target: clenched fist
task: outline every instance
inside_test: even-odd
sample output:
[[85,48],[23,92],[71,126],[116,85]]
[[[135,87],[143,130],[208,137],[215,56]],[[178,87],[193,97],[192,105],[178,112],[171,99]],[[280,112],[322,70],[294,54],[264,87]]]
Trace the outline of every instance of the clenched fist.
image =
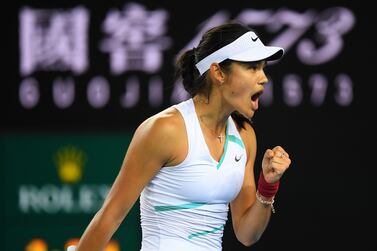
[[269,183],[274,183],[278,181],[291,164],[291,159],[290,161],[289,155],[281,146],[277,146],[272,149],[267,149],[264,155],[262,162],[262,169],[265,180]]

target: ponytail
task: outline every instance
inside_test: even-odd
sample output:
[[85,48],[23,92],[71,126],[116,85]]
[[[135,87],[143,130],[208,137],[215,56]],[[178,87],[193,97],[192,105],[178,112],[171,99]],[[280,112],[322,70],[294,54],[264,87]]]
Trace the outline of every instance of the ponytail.
[[184,87],[187,92],[193,97],[204,89],[205,83],[199,73],[199,72],[195,66],[196,62],[195,47],[194,49],[188,50],[182,54],[179,58],[176,65],[175,79],[181,78]]

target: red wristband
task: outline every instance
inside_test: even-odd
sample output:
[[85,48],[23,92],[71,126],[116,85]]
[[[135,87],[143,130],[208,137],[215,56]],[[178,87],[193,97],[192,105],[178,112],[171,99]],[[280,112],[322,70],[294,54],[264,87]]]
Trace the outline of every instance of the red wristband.
[[258,182],[258,193],[263,196],[267,198],[269,198],[274,197],[278,190],[280,182],[280,180],[274,183],[268,183],[265,179],[263,173],[263,171],[261,170]]

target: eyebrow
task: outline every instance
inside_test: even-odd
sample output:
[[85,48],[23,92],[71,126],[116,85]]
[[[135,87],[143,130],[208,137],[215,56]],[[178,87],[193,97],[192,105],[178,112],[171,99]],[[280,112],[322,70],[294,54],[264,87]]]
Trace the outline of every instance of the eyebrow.
[[246,65],[248,65],[248,67],[253,67],[262,66],[262,68],[266,67],[267,65],[267,61],[265,60],[261,60],[263,61],[249,62],[245,62]]

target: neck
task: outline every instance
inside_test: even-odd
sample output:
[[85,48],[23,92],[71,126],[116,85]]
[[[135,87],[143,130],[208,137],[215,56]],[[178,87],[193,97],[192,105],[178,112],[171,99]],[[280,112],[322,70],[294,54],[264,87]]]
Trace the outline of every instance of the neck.
[[232,111],[226,108],[225,104],[220,98],[216,98],[216,96],[211,96],[209,99],[203,95],[196,95],[193,99],[195,106],[196,112],[199,119],[203,124],[210,129],[215,133],[219,135],[225,134],[225,129],[228,118]]

